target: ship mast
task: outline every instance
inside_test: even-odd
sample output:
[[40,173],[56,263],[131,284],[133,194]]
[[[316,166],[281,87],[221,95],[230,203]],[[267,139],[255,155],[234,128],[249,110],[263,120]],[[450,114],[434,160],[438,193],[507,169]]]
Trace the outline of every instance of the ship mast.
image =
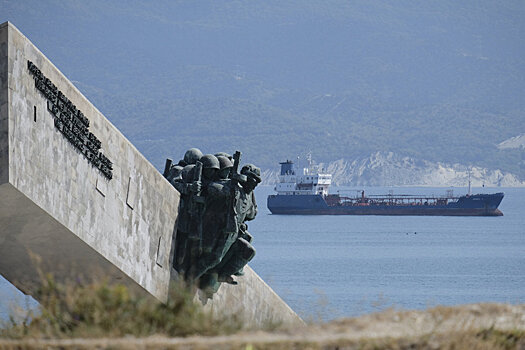
[[310,150],[306,155],[307,167],[305,168],[303,168],[303,175],[311,175],[314,173],[313,170],[312,166],[313,164],[312,157],[312,153]]

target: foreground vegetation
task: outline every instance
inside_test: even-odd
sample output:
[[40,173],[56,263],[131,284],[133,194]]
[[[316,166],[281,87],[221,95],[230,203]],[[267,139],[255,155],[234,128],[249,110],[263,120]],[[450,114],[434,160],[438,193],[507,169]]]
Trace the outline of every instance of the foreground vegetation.
[[417,349],[450,349],[460,350],[464,349],[497,350],[523,349],[525,345],[525,332],[516,330],[504,331],[488,329],[475,332],[471,331],[446,334],[433,334],[416,337],[394,337],[348,339],[343,336],[323,337],[316,339],[305,339],[300,336],[263,334],[258,333],[250,334],[239,334],[223,337],[201,337],[179,338],[154,337],[142,338],[119,338],[43,340],[26,338],[19,340],[0,340],[0,349],[94,349],[237,349],[241,350],[292,349],[325,350],[345,349],[350,350],[369,350],[392,349],[400,350]]
[[14,339],[43,338],[47,339],[117,337],[129,336],[142,337],[159,334],[171,337],[182,337],[195,334],[207,336],[230,333],[238,330],[240,323],[233,319],[219,319],[204,311],[201,306],[193,301],[194,293],[180,284],[172,288],[168,302],[165,304],[151,297],[134,293],[122,285],[110,285],[106,283],[76,284],[61,285],[48,276],[35,297],[41,303],[37,312],[28,311],[23,319],[11,316],[9,322],[0,329],[0,337]]
[[16,321],[14,317],[0,331],[0,349],[183,349],[241,349],[245,350],[266,349],[525,349],[525,305],[479,304],[454,307],[438,307],[423,311],[402,311],[390,310],[354,318],[338,320],[327,323],[315,323],[306,327],[251,330],[243,329],[241,321],[229,318],[220,319],[204,311],[200,304],[194,302],[194,292],[182,286],[172,288],[168,303],[163,304],[150,297],[134,294],[122,285],[110,285],[106,283],[79,285],[59,285],[49,276],[36,296],[41,303],[38,312],[28,313],[24,319]]

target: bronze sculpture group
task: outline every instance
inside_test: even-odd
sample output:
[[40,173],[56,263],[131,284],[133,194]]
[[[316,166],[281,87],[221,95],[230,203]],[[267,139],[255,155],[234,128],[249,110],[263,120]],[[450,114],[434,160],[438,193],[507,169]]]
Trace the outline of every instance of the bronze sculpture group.
[[175,253],[172,266],[188,284],[197,286],[211,297],[218,289],[221,283],[238,284],[233,277],[243,275],[243,267],[255,256],[255,250],[251,243],[252,237],[248,231],[246,222],[254,219],[257,213],[257,207],[253,190],[261,181],[260,169],[252,164],[246,164],[238,171],[241,153],[237,151],[233,156],[222,152],[215,154],[203,154],[199,149],[191,148],[185,153],[184,158],[175,165],[171,165],[171,160],[167,160],[164,176],[181,193],[181,199],[175,244]]

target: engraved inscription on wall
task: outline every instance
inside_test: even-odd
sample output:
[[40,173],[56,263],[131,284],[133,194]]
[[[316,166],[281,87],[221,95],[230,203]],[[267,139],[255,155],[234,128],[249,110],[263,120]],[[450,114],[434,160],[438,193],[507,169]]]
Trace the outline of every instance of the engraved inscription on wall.
[[89,121],[87,117],[47,78],[42,73],[31,61],[28,61],[28,69],[34,77],[36,87],[47,99],[47,107],[54,117],[54,125],[88,160],[93,166],[99,169],[106,178],[112,179],[113,164],[100,150],[101,146],[101,142],[94,134],[89,131]]

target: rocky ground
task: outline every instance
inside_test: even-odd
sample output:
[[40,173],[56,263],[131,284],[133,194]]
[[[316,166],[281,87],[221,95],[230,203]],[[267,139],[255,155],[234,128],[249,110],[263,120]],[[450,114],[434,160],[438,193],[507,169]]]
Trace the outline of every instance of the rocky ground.
[[170,349],[241,349],[245,350],[264,349],[490,349],[525,349],[525,305],[483,304],[475,304],[455,307],[438,307],[422,311],[401,311],[391,310],[359,317],[338,320],[323,324],[316,324],[294,329],[278,329],[271,331],[246,331],[232,335],[209,337],[168,338],[160,336],[144,338],[93,339],[41,340],[33,339],[15,340],[0,340],[0,349]]

